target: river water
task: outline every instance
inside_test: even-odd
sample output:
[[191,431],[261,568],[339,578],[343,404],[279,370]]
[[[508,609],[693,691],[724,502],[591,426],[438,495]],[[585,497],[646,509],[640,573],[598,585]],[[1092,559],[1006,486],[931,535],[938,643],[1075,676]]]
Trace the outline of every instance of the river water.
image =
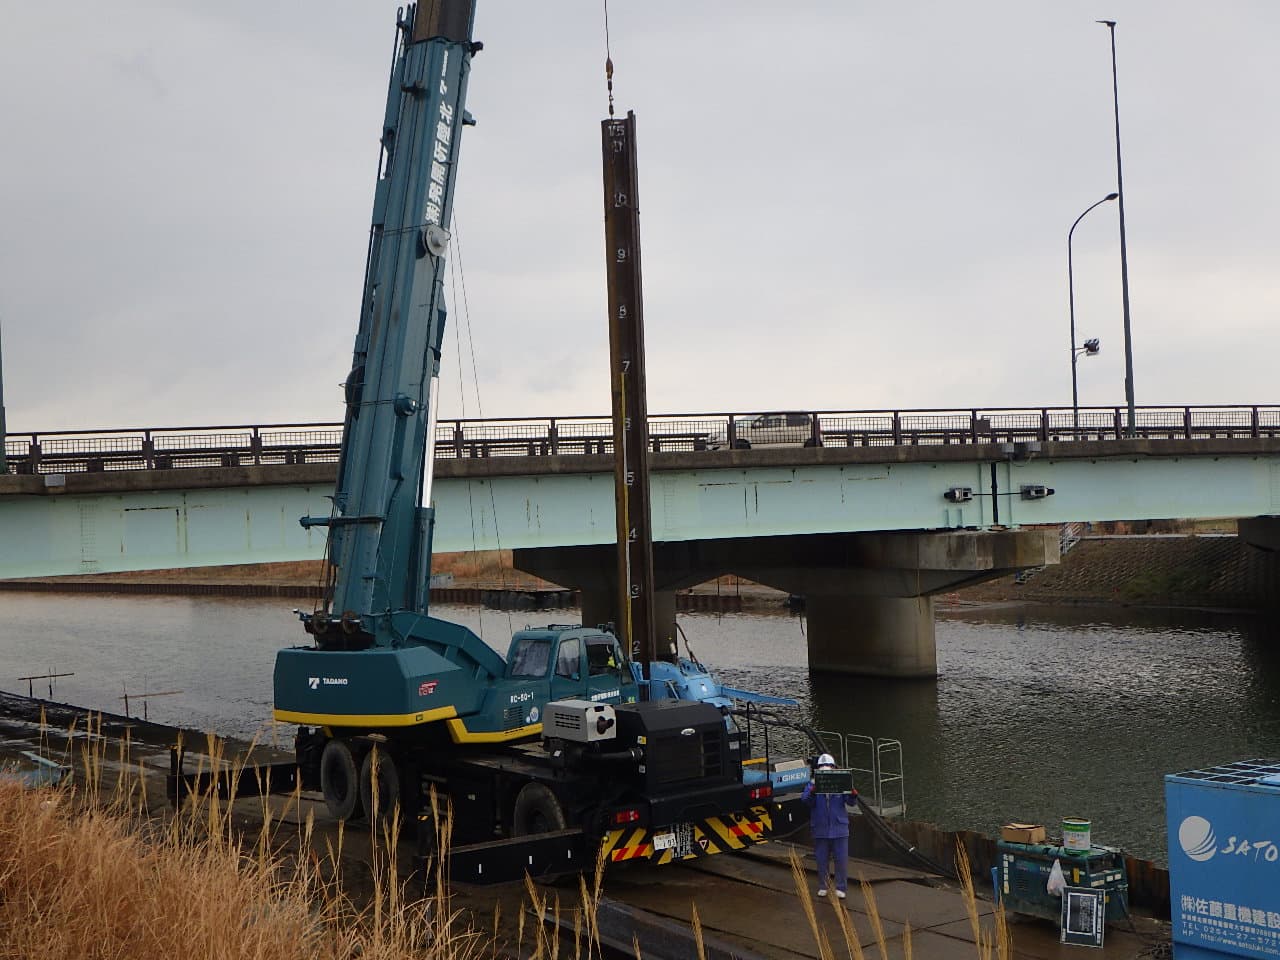
[[[808,674],[803,619],[783,613],[681,614],[680,624],[695,653],[733,685],[798,697],[807,720],[819,728],[898,739],[904,745],[905,791],[910,818],[991,833],[1012,819],[1054,825],[1067,815],[1090,818],[1095,842],[1121,846],[1136,855],[1165,863],[1163,774],[1252,757],[1280,757],[1280,624],[1263,619],[1196,612],[1111,608],[939,605],[937,620],[939,679],[895,682]],[[287,744],[292,734],[270,724],[273,651],[306,639],[287,601],[0,592],[0,688],[26,694],[24,675],[75,672],[55,682],[54,699],[121,713],[123,693],[182,691],[147,700],[151,720]],[[572,613],[511,613],[436,604],[434,614],[470,626],[503,652],[513,628],[571,618]],[[44,680],[35,693],[49,695]]]

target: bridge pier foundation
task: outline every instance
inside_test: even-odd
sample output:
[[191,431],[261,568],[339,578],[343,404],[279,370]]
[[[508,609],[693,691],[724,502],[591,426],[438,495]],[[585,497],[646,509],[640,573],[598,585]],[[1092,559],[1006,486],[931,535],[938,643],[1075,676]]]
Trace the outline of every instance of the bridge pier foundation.
[[931,596],[893,597],[809,594],[806,598],[808,660],[811,671],[903,678],[932,678],[937,676],[937,664],[934,623],[934,602]]

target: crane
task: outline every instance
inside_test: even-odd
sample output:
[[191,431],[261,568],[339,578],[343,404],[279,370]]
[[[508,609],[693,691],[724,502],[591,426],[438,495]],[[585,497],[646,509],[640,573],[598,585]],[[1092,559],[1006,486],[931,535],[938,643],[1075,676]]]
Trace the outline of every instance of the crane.
[[311,642],[278,651],[274,677],[274,719],[299,725],[296,762],[304,783],[318,783],[330,812],[343,820],[399,807],[412,817],[429,818],[429,791],[445,791],[455,814],[454,834],[487,863],[487,840],[550,834],[549,860],[561,870],[594,859],[593,844],[640,857],[639,833],[652,834],[646,857],[671,861],[764,840],[775,826],[804,817],[801,807],[773,804],[771,782],[743,783],[740,734],[715,705],[685,700],[638,702],[641,685],[615,636],[607,628],[558,623],[514,633],[505,659],[469,629],[429,615],[432,532],[431,480],[438,374],[446,314],[443,282],[462,131],[474,122],[464,105],[471,62],[482,46],[472,39],[475,0],[433,0],[403,8],[397,18],[397,50],[390,76],[361,307],[351,368],[344,385],[346,411],[332,511],[328,517],[303,517],[304,527],[326,527],[329,565],[322,603],[299,616]]

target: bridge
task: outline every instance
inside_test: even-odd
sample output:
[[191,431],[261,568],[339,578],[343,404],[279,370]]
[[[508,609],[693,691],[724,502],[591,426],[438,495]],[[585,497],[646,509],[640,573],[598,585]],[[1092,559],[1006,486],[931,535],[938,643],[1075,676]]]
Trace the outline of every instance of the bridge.
[[[931,599],[939,593],[1058,559],[1056,525],[1084,521],[1212,517],[1263,518],[1280,514],[1280,406],[1139,407],[1135,435],[1127,436],[1122,408],[1012,410],[817,411],[743,416],[724,414],[655,417],[649,425],[660,617],[674,623],[674,591],[728,572],[807,596],[812,667],[896,675],[936,673]],[[0,578],[321,557],[324,534],[301,530],[297,517],[328,513],[341,424],[290,425],[9,434],[5,449],[14,475],[0,478],[0,543],[23,545],[0,554]],[[513,549],[517,566],[583,592],[583,621],[608,620],[613,598],[613,468],[611,428],[607,417],[442,421],[436,435],[436,551]],[[1276,544],[1278,525],[1260,519],[1241,526],[1255,542]]]

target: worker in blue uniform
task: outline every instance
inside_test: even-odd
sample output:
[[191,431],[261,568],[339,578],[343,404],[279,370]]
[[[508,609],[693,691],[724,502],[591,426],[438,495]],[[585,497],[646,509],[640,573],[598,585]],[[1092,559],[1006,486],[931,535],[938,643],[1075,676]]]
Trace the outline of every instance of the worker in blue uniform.
[[[834,858],[836,897],[845,900],[847,888],[849,824],[846,802],[857,803],[857,791],[853,790],[847,794],[818,794],[814,792],[814,784],[812,780],[804,788],[802,798],[811,808],[810,826],[815,846],[819,887],[817,893],[819,897],[827,896],[831,862]],[[825,752],[817,760],[817,769],[836,769],[835,759]]]

